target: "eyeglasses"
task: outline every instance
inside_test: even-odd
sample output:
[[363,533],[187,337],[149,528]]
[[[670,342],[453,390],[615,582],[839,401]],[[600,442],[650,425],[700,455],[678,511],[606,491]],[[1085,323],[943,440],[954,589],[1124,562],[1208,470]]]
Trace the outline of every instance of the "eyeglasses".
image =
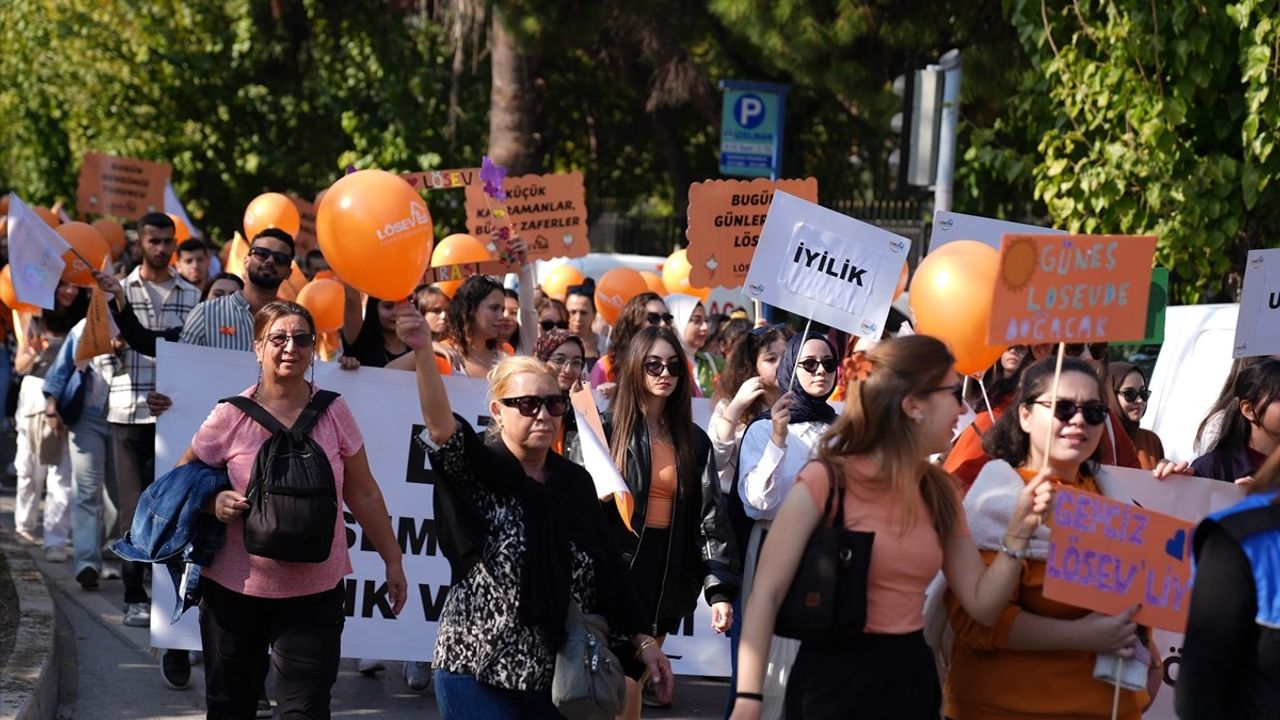
[[289,265],[292,262],[293,258],[290,254],[279,251],[273,251],[261,246],[249,248],[248,254],[262,261],[269,259],[273,260],[276,265],[281,266]]
[[1087,346],[1092,359],[1103,360],[1107,358],[1109,345],[1104,341],[1099,343],[1075,344],[1066,344],[1065,349],[1065,355],[1072,357],[1079,357]]
[[295,348],[306,349],[313,347],[315,343],[315,335],[308,333],[302,333],[290,335],[283,333],[273,333],[266,338],[269,343],[274,347],[279,348],[284,348],[291,339]]
[[813,358],[809,358],[799,361],[797,365],[810,374],[814,374],[820,365],[826,373],[831,373],[835,371],[838,366],[838,361],[834,358],[829,357],[821,360]]
[[936,387],[925,391],[920,394],[927,395],[942,392],[950,392],[953,396],[958,404],[964,405],[964,392],[962,383],[950,385]]
[[581,372],[584,367],[584,360],[577,358],[571,360],[567,357],[562,355],[553,355],[545,362],[553,368],[562,372],[566,367],[576,374]]
[[[1090,425],[1101,425],[1108,415],[1108,410],[1103,403],[1094,401],[1080,404],[1067,400],[1058,400],[1054,408],[1054,415],[1059,421],[1066,423],[1073,419],[1077,413],[1082,414],[1086,423]],[[1050,401],[1044,400],[1036,400],[1031,403],[1050,408]]]
[[664,313],[648,312],[646,316],[649,325],[656,326],[663,324],[670,326],[672,323],[674,318],[672,314],[668,313]]
[[664,369],[673,377],[680,377],[684,371],[684,365],[678,360],[673,360],[665,362],[661,360],[653,359],[644,362],[642,366],[647,375],[654,377],[661,377]]
[[542,330],[548,332],[554,329],[567,329],[569,324],[565,321],[545,320],[541,320],[539,324]]
[[503,405],[517,409],[522,416],[533,418],[537,416],[544,404],[549,415],[553,417],[559,417],[565,414],[568,404],[568,400],[564,395],[556,395],[543,396],[523,396],[511,398],[503,398],[499,400]]
[[1144,402],[1148,401],[1151,394],[1150,389],[1146,388],[1139,389],[1128,388],[1118,391],[1118,395],[1128,403],[1133,403],[1138,401],[1139,399]]

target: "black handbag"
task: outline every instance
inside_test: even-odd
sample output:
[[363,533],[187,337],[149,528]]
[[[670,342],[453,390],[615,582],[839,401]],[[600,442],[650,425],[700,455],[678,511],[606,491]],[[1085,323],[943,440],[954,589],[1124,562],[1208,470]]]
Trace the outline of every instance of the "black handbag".
[[844,486],[840,473],[832,464],[823,460],[831,479],[821,523],[810,538],[790,586],[776,616],[774,634],[807,642],[838,642],[856,636],[865,629],[867,608],[867,582],[874,532],[848,530],[844,526]]

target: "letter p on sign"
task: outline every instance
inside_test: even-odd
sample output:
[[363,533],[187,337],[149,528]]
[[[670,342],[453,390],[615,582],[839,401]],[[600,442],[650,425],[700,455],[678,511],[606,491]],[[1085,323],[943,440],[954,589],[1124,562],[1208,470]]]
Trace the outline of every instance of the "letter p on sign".
[[734,116],[740,126],[749,129],[757,127],[765,118],[765,106],[763,100],[755,94],[744,94],[737,99],[734,108]]

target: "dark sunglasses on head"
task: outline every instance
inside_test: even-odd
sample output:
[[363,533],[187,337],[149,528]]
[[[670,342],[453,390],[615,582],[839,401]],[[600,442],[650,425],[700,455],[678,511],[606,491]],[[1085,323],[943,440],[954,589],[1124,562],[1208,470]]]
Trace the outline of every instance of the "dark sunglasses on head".
[[300,333],[292,335],[281,333],[275,333],[267,336],[267,341],[273,346],[279,348],[284,348],[291,339],[295,348],[304,349],[313,347],[315,342],[315,335],[308,333]]
[[765,334],[773,330],[780,330],[786,326],[782,324],[771,324],[753,328],[749,333],[749,335],[757,337]]
[[1079,357],[1087,346],[1092,359],[1099,360],[1106,359],[1108,354],[1108,343],[1102,342],[1100,343],[1074,344],[1066,344],[1065,349],[1065,355],[1071,357]]
[[1151,394],[1150,389],[1146,388],[1139,389],[1128,388],[1119,390],[1117,394],[1127,402],[1132,403],[1140,400],[1144,402],[1148,401]]
[[652,326],[657,326],[661,324],[671,325],[674,319],[672,314],[668,313],[664,313],[648,312],[646,316],[648,324]]
[[505,406],[515,408],[525,417],[536,417],[544,405],[549,415],[553,417],[559,417],[565,414],[568,404],[568,398],[559,394],[544,396],[523,396],[511,398],[503,398],[499,400]]
[[678,360],[673,360],[665,362],[657,359],[645,361],[642,366],[645,372],[652,377],[660,377],[663,373],[664,368],[672,377],[680,377],[684,371],[684,365]]
[[952,384],[954,385],[941,386],[924,391],[925,395],[943,392],[950,392],[953,396],[958,404],[964,405],[964,393],[962,384]]
[[[1086,423],[1090,425],[1101,425],[1105,420],[1108,414],[1108,410],[1104,404],[1096,401],[1080,404],[1067,400],[1058,400],[1054,408],[1054,416],[1060,421],[1064,423],[1071,421],[1077,413],[1081,413]],[[1033,404],[1050,407],[1051,403],[1047,400],[1035,400]]]
[[820,360],[813,358],[808,358],[798,362],[798,366],[810,374],[814,374],[820,365],[826,373],[830,373],[834,372],[838,366],[838,361],[834,358],[827,358]]
[[539,323],[542,330],[548,332],[554,329],[568,329],[568,323],[564,321],[546,320],[541,320]]
[[293,259],[291,255],[287,253],[279,251],[273,251],[263,247],[259,246],[250,248],[248,252],[249,255],[263,261],[269,259],[273,260],[276,265],[281,266],[289,265]]

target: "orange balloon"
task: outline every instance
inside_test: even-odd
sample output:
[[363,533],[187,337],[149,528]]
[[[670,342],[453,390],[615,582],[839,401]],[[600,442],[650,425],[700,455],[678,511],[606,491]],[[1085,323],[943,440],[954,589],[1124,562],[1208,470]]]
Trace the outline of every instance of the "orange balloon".
[[956,358],[956,371],[966,375],[983,372],[999,358],[1005,348],[986,345],[986,338],[999,262],[999,251],[984,243],[971,240],[961,240],[947,243],[923,258],[911,282],[909,300],[917,333],[935,336],[947,343]]
[[175,242],[180,243],[191,238],[191,233],[186,223],[177,215],[170,213],[165,214],[174,222],[175,228]]
[[269,192],[258,196],[247,205],[243,219],[244,235],[250,242],[263,230],[270,228],[279,228],[292,236],[296,236],[300,227],[300,215],[297,207],[289,197],[279,193]]
[[433,251],[431,261],[433,282],[451,299],[465,280],[479,272],[478,264],[492,259],[492,254],[480,240],[468,234],[456,233],[446,237],[437,244]]
[[433,224],[425,203],[411,185],[396,175],[380,170],[361,170],[345,176],[333,184],[325,194],[317,212],[316,229],[321,251],[332,269],[348,284],[376,298],[391,300],[407,298],[420,281],[432,258]]
[[61,223],[59,217],[50,209],[38,206],[34,206],[31,208],[33,212],[44,220],[50,227],[57,228]]
[[540,282],[543,292],[549,297],[564,302],[567,296],[569,286],[582,284],[585,279],[582,273],[574,266],[566,264],[549,269]]
[[114,259],[121,257],[126,247],[126,238],[124,230],[120,224],[107,218],[100,218],[91,224],[107,241]]
[[711,292],[710,288],[698,288],[691,285],[689,281],[689,275],[692,267],[687,258],[687,252],[684,248],[672,253],[663,265],[662,274],[663,283],[668,293],[690,295],[698,298],[706,304],[710,296]]
[[596,285],[595,298],[597,312],[610,325],[615,325],[625,304],[633,297],[649,290],[647,283],[640,273],[629,268],[619,267],[608,271],[601,277]]
[[649,271],[640,271],[640,274],[646,282],[650,291],[664,297],[668,294],[665,284],[661,276],[655,272]]
[[306,284],[297,295],[296,302],[307,309],[315,322],[317,331],[322,333],[336,331],[343,326],[344,295],[343,285],[335,280],[325,279],[316,279]]
[[62,280],[75,285],[92,286],[96,284],[92,273],[102,268],[103,264],[111,259],[111,249],[107,240],[91,225],[81,222],[68,222],[54,229],[77,252],[67,251],[61,256],[66,265],[62,274]]
[[22,312],[40,312],[39,307],[18,301],[11,277],[12,264],[7,264],[0,271],[0,300],[11,309]]
[[316,273],[313,279],[328,279],[337,280],[337,275],[331,270],[321,270]]

